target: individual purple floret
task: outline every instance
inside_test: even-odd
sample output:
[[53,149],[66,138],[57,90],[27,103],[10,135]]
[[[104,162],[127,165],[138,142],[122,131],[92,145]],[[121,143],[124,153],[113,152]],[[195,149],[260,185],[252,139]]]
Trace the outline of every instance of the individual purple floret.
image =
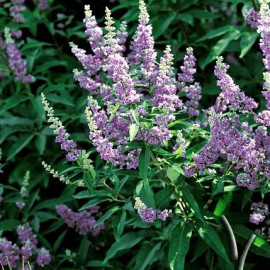
[[261,202],[257,203],[252,203],[251,208],[251,209],[253,212],[250,216],[250,222],[255,224],[257,225],[265,220],[265,217],[269,215],[269,209],[268,205]]
[[25,203],[23,201],[20,201],[16,202],[17,207],[21,210],[22,209],[25,207]]
[[96,222],[96,218],[92,215],[97,213],[98,208],[97,206],[93,206],[86,210],[79,212],[74,212],[65,205],[61,204],[56,206],[56,210],[58,214],[62,217],[69,227],[74,229],[81,235],[85,235],[90,232],[91,232],[93,236],[97,236],[101,231],[105,229],[104,223],[97,226],[95,226]]
[[244,15],[247,22],[251,27],[256,29],[258,27],[259,23],[260,16],[259,13],[252,8],[251,9],[246,11]]
[[45,10],[49,8],[50,6],[48,2],[48,0],[38,0],[38,8],[42,10]]
[[13,29],[9,31],[11,32],[10,33],[12,37],[16,39],[20,39],[22,36],[22,31],[21,30]]
[[267,127],[269,127],[270,125],[270,112],[269,110],[265,110],[259,113],[258,114],[258,115],[254,117],[254,120],[258,123],[260,123]]
[[157,211],[152,208],[147,207],[147,208],[139,210],[138,212],[143,222],[148,223],[154,223],[156,221],[157,217]]
[[40,267],[44,267],[45,265],[49,265],[52,260],[51,255],[49,251],[43,247],[39,250],[39,251],[36,261],[37,263]]
[[70,140],[68,139],[70,135],[62,128],[58,128],[57,133],[58,134],[55,139],[55,142],[60,143],[61,143],[61,149],[66,151],[67,152],[66,159],[69,161],[73,162],[77,160],[77,159],[81,154],[81,150],[77,149],[77,145],[75,141],[74,140]]
[[26,1],[24,0],[11,0],[12,6],[10,8],[10,15],[13,19],[14,22],[19,23],[24,23],[25,19],[24,20],[23,14],[25,10],[25,6],[24,8],[23,3]]

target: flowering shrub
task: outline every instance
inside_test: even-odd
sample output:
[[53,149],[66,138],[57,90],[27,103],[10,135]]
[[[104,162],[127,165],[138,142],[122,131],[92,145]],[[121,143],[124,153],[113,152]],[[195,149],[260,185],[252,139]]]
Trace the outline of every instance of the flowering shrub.
[[[0,151],[0,199],[1,203],[0,222],[1,237],[0,258],[1,267],[32,269],[97,269],[101,268],[136,269],[243,269],[246,251],[250,248],[246,266],[249,270],[256,261],[256,267],[265,268],[270,257],[269,240],[269,102],[269,57],[268,46],[269,10],[268,1],[227,1],[223,3],[196,0],[188,2],[180,0],[148,1],[151,20],[144,1],[109,1],[117,18],[123,16],[128,22],[114,21],[110,8],[105,9],[105,28],[93,14],[98,14],[103,2],[86,7],[83,23],[77,21],[81,14],[72,1],[50,0],[46,1],[0,0],[0,142],[3,149],[3,158]],[[261,54],[253,46],[259,36]],[[43,125],[46,113],[50,128]],[[238,257],[237,245],[245,249]],[[139,23],[136,22],[139,3]],[[261,256],[259,263],[256,256]]]
[[[66,157],[69,162],[76,162],[75,174],[82,175],[83,182],[78,182],[89,190],[78,193],[77,198],[91,198],[81,209],[86,209],[95,203],[110,202],[106,212],[97,223],[102,222],[113,216],[114,237],[116,241],[107,252],[104,262],[112,261],[120,251],[130,252],[130,248],[141,242],[150,241],[146,236],[151,230],[152,237],[147,250],[143,246],[130,262],[127,268],[140,269],[155,262],[156,267],[162,267],[163,256],[156,258],[156,252],[161,249],[164,255],[168,252],[168,263],[171,269],[184,269],[185,259],[193,240],[202,243],[192,235],[193,231],[216,253],[218,269],[225,269],[233,265],[228,253],[228,248],[215,228],[220,226],[219,216],[228,223],[224,215],[229,209],[233,194],[239,194],[239,190],[260,190],[263,199],[269,191],[269,164],[267,125],[268,110],[257,112],[258,104],[253,98],[247,96],[233,80],[228,73],[229,66],[223,62],[223,57],[217,58],[214,73],[217,79],[217,85],[221,90],[214,105],[204,112],[200,112],[201,86],[194,80],[196,59],[192,49],[188,47],[180,73],[176,76],[173,67],[173,56],[168,45],[158,62],[151,27],[145,3],[141,0],[139,6],[139,24],[131,40],[129,48],[124,45],[127,37],[126,23],[122,23],[118,31],[115,27],[110,10],[106,8],[105,33],[98,25],[89,6],[85,6],[85,17],[86,33],[92,53],[88,54],[72,42],[70,48],[82,65],[83,70],[74,69],[74,77],[81,87],[90,93],[85,113],[90,132],[89,137],[97,152],[106,163],[104,167],[94,167],[89,152],[77,150],[77,144],[72,140],[67,140],[66,131],[59,119],[55,117],[43,93],[42,101],[61,147],[68,152]],[[261,47],[264,58],[263,62],[267,71],[268,53],[265,48],[267,31],[268,5],[262,1],[260,12],[248,11],[246,18],[261,35]],[[263,221],[268,214],[268,206],[261,202],[252,206],[254,212],[250,217],[251,222],[257,224]],[[245,240],[250,232],[243,224],[232,227]],[[269,257],[269,250],[264,238],[257,238],[256,243],[261,246]],[[268,75],[266,71],[263,95],[267,100]],[[146,257],[147,265],[141,258],[146,253],[151,254],[151,258]],[[245,205],[251,199],[252,193],[248,193],[250,198],[245,200]],[[130,199],[135,198],[134,209]],[[169,207],[174,210],[160,210],[165,207]],[[212,190],[208,189],[212,180]]]

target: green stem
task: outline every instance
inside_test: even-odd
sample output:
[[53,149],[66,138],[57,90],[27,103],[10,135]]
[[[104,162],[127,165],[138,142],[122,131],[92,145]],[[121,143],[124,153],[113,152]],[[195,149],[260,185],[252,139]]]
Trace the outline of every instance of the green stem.
[[255,10],[258,10],[258,6],[255,0],[252,0],[253,5]]
[[110,192],[115,195],[115,196],[120,198],[125,201],[128,200],[126,198],[117,192],[104,182],[102,184],[103,188],[104,187]]

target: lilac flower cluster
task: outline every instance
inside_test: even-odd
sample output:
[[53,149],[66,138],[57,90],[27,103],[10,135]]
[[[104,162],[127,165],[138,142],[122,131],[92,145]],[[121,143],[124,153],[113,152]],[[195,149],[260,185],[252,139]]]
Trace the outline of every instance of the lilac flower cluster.
[[268,164],[269,150],[263,146],[269,139],[264,129],[258,128],[255,133],[242,132],[238,130],[237,126],[239,120],[232,120],[229,118],[221,115],[213,114],[212,117],[213,117],[211,125],[211,136],[208,142],[201,152],[194,158],[195,162],[201,173],[208,166],[216,162],[218,158],[224,159],[231,164],[234,171],[239,171],[243,170],[243,173],[239,173],[236,179],[237,184],[248,188],[252,190],[257,188],[262,183],[265,178],[270,176],[270,172]]
[[13,19],[14,22],[19,23],[24,23],[25,19],[24,20],[23,14],[25,10],[25,7],[23,5],[25,1],[26,0],[11,0],[12,6],[10,8],[10,15]]
[[153,223],[157,220],[165,221],[167,218],[172,216],[172,210],[168,210],[166,209],[162,211],[147,207],[141,200],[139,197],[136,197],[135,199],[135,203],[134,207],[137,211],[139,215],[143,222],[148,223]]
[[[257,114],[252,111],[259,106],[252,98],[246,96],[227,73],[229,66],[223,63],[223,59],[220,56],[215,67],[215,74],[218,80],[217,85],[223,90],[218,97],[215,106],[208,111],[209,115],[208,122],[210,125],[210,138],[203,150],[195,158],[195,162],[201,174],[206,167],[211,165],[219,159],[225,160],[232,171],[237,173],[236,182],[239,186],[247,187],[252,190],[264,183],[265,179],[268,179],[270,175],[269,160],[269,145],[270,139],[267,132],[267,128],[270,124],[269,118],[270,114],[270,110],[265,110]],[[254,10],[249,11],[247,16],[249,22],[253,18],[251,24],[256,27],[261,36],[260,45],[264,57],[263,62],[267,71],[264,73],[264,88],[266,91],[263,93],[266,99],[267,103],[270,102],[270,91],[266,90],[270,87],[270,72],[267,72],[270,68],[270,55],[269,44],[270,36],[269,31],[270,23],[270,10],[267,1],[262,0],[260,10],[257,14]],[[246,121],[240,122],[240,114],[242,119],[247,119],[248,116],[252,116],[258,125],[252,128]],[[254,219],[260,217],[254,213]]]
[[10,264],[10,267],[13,268],[18,267],[21,262],[21,258],[23,257],[25,261],[32,260],[34,255],[37,250],[38,254],[36,261],[39,266],[44,267],[51,263],[51,257],[50,252],[43,247],[39,250],[37,247],[38,242],[35,235],[34,235],[30,226],[27,224],[18,226],[16,230],[17,231],[18,239],[21,245],[14,244],[5,237],[0,237],[0,261],[3,266]]
[[[149,23],[149,18],[144,1],[140,0],[139,24],[132,39],[127,57],[124,57],[123,52],[127,50],[125,43],[127,36],[127,26],[125,22],[121,24],[120,29],[116,31],[110,10],[106,8],[105,36],[93,16],[89,6],[85,6],[85,17],[84,21],[86,28],[85,32],[93,53],[87,54],[86,50],[81,49],[71,42],[71,50],[83,66],[83,70],[74,70],[74,79],[92,95],[100,95],[103,101],[102,105],[90,98],[85,112],[90,130],[90,139],[103,159],[121,167],[138,168],[138,157],[141,149],[126,151],[126,146],[130,140],[143,140],[150,144],[160,145],[173,137],[168,128],[168,124],[175,119],[174,112],[181,109],[188,113],[190,117],[198,116],[198,101],[201,97],[201,88],[198,83],[194,83],[195,64],[196,60],[190,47],[187,51],[187,55],[184,60],[184,64],[176,81],[173,68],[173,59],[170,46],[167,46],[158,64],[156,60],[157,54],[154,49],[154,40],[152,34],[152,27]],[[149,121],[146,117],[154,111],[156,115],[151,124],[144,124]],[[186,95],[185,108],[178,94],[184,91]],[[133,126],[137,127],[137,132],[131,139],[130,132]]]
[[92,206],[88,209],[83,211],[78,212],[74,212],[65,205],[61,204],[56,206],[56,210],[58,214],[62,217],[69,227],[74,229],[81,235],[85,235],[89,233],[89,232],[94,236],[95,236],[99,235],[101,231],[105,229],[104,223],[97,226],[95,226],[96,222],[95,216],[98,212],[99,208],[98,206]]
[[10,31],[8,28],[5,28],[5,41],[4,45],[5,45],[6,52],[8,56],[9,67],[11,71],[14,75],[15,77],[15,81],[19,81],[23,83],[29,83],[33,82],[34,78],[30,75],[27,75],[26,64],[26,60],[22,59],[21,54],[16,45],[15,41],[12,39]]
[[47,113],[48,118],[49,116],[48,122],[52,124],[50,126],[53,130],[55,135],[56,134],[57,135],[55,141],[56,142],[61,144],[61,149],[66,151],[67,152],[66,159],[71,162],[76,161],[81,154],[81,150],[78,149],[75,141],[69,139],[70,134],[66,131],[63,125],[59,119],[59,118],[54,116],[54,112],[53,108],[50,107],[48,102],[44,94],[42,92],[42,102],[44,105],[44,109]]
[[250,222],[255,224],[257,225],[265,220],[266,216],[270,215],[269,214],[269,209],[268,205],[261,202],[257,203],[253,202],[251,206],[251,210],[254,212],[250,215]]

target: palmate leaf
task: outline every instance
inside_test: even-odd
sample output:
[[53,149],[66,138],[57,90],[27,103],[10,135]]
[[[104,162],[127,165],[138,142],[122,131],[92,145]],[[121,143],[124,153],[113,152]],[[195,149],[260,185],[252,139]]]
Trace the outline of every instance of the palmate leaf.
[[192,234],[192,230],[189,224],[184,222],[179,222],[174,228],[172,231],[169,244],[169,251],[168,256],[170,269],[173,270],[184,270],[185,262],[185,258],[187,253],[189,249],[190,241]]

